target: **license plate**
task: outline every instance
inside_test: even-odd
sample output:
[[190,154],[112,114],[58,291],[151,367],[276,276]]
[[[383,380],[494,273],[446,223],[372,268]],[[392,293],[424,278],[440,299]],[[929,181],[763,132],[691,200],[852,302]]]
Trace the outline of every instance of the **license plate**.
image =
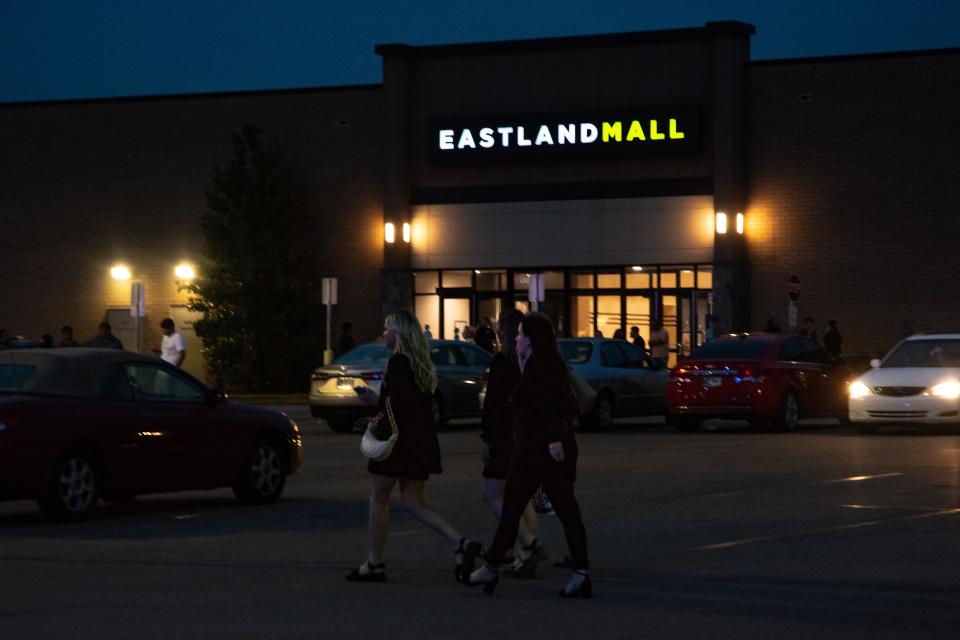
[[337,382],[337,389],[352,389],[354,386],[354,379],[349,377],[338,377]]
[[717,387],[721,386],[722,382],[722,377],[718,376],[709,376],[704,379],[704,386],[709,387]]

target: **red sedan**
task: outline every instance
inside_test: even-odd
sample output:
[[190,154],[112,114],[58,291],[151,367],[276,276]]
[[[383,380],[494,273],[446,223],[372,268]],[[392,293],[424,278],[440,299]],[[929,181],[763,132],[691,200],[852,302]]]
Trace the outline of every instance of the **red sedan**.
[[748,420],[755,429],[794,430],[802,418],[834,417],[847,421],[847,386],[855,374],[845,365],[837,362],[816,342],[800,336],[758,333],[726,335],[705,344],[672,370],[667,391],[667,419],[681,431],[695,431],[703,420],[714,418]]
[[122,501],[146,493],[231,486],[241,502],[264,503],[275,501],[282,493],[287,475],[298,471],[301,463],[301,437],[297,424],[286,415],[265,408],[233,404],[181,370],[155,358],[116,350],[75,348],[0,351],[0,500],[33,499],[50,515],[60,519],[79,520],[93,511],[99,499]]

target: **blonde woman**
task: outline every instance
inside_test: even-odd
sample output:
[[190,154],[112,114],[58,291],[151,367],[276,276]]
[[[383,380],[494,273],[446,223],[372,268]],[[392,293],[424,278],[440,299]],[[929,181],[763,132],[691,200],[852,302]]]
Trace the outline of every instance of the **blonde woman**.
[[390,398],[391,406],[400,434],[390,456],[384,461],[368,461],[371,484],[369,503],[369,545],[367,561],[346,576],[348,581],[386,582],[384,554],[389,528],[389,502],[394,486],[399,484],[403,506],[415,519],[437,531],[450,542],[455,554],[455,578],[459,581],[463,574],[470,575],[481,544],[466,539],[439,514],[424,501],[425,483],[431,473],[442,473],[439,443],[433,418],[432,401],[436,386],[435,370],[424,333],[415,315],[407,309],[387,316],[383,334],[386,347],[393,352],[389,360],[381,389],[380,409],[384,410],[386,399]]

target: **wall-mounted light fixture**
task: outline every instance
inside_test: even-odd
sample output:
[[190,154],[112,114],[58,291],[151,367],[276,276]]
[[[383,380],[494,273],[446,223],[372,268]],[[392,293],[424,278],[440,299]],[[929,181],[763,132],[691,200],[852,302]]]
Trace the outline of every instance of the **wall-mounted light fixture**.
[[386,243],[391,243],[391,244],[395,242],[395,226],[392,222],[387,222],[384,226],[384,238]]
[[725,212],[716,212],[715,219],[715,230],[717,234],[727,234],[727,216]]
[[128,267],[122,264],[118,264],[111,268],[110,272],[112,279],[123,281],[131,279],[131,273]]
[[644,267],[640,266],[632,266],[631,269],[636,272],[642,271]]
[[192,265],[185,263],[181,263],[175,267],[174,271],[177,279],[187,281],[195,279],[196,275],[195,270]]
[[744,214],[739,211],[736,215],[736,220],[735,224],[736,228],[736,233],[742,235],[744,232]]
[[410,223],[405,222],[402,226],[402,238],[405,243],[411,243],[411,227]]

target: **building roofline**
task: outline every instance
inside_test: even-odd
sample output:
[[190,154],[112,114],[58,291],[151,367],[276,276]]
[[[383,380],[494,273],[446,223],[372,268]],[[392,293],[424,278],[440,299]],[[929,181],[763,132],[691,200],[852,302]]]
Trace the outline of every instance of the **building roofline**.
[[936,49],[923,49],[899,51],[856,54],[848,54],[829,56],[817,56],[797,58],[750,60],[747,64],[751,66],[765,66],[840,62],[850,61],[901,57],[904,58],[934,55],[955,55],[960,54],[960,48],[940,48]]
[[144,101],[167,101],[193,99],[244,97],[291,94],[322,93],[328,93],[344,91],[357,91],[380,90],[384,86],[380,84],[362,84],[335,86],[247,90],[215,92],[159,94],[128,96],[103,97],[68,99],[38,100],[11,102],[0,102],[0,108],[14,107],[55,106],[112,103],[124,103]]
[[707,22],[703,27],[698,27],[591,35],[483,42],[456,44],[428,45],[417,46],[399,43],[379,44],[374,47],[375,54],[383,56],[411,57],[514,52],[525,52],[535,50],[575,48],[594,46],[612,46],[670,41],[703,39],[714,35],[731,34],[753,35],[757,30],[754,25],[738,21]]

